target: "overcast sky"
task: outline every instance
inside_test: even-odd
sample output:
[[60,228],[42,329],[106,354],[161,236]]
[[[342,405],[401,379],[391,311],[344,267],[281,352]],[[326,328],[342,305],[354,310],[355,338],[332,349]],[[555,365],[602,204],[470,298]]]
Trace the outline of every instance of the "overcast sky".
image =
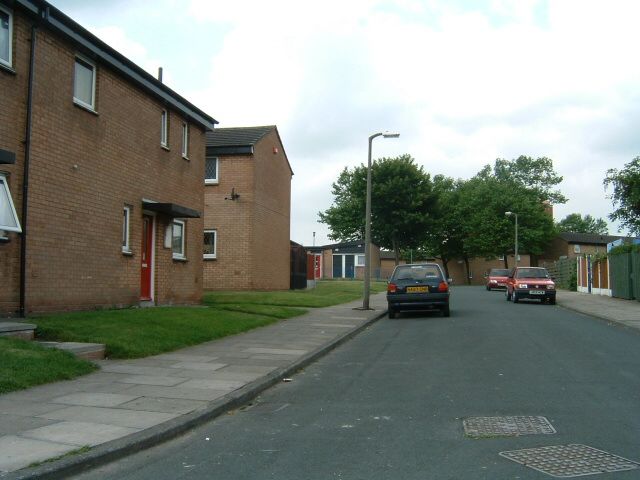
[[[367,136],[380,131],[399,131],[400,139],[375,139],[373,158],[410,153],[429,173],[467,179],[498,158],[512,159],[522,155],[550,157],[564,180],[560,188],[570,202],[554,207],[556,221],[573,212],[605,218],[613,210],[602,183],[608,168],[620,168],[640,154],[640,67],[637,36],[640,2],[635,0],[403,0],[387,1],[365,0],[232,0],[52,0],[52,4],[152,74],[162,65],[165,83],[219,121],[219,127],[277,125],[293,170],[291,238],[309,246],[316,231],[316,245],[330,243],[326,226],[317,222],[317,212],[332,205],[331,185],[343,168],[367,162]],[[610,223],[611,233],[618,233],[617,225]]]

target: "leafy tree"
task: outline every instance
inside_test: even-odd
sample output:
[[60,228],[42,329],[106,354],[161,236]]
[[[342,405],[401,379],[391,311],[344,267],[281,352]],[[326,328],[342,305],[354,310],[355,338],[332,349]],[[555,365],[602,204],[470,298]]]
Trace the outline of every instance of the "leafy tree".
[[556,228],[561,232],[585,233],[607,235],[608,233],[608,224],[604,219],[598,218],[597,219],[588,214],[583,217],[578,213],[573,213],[568,215],[563,219],[557,223]]
[[567,199],[558,191],[553,188],[562,182],[563,178],[556,173],[553,168],[553,161],[546,157],[541,157],[534,159],[531,157],[521,155],[515,160],[496,159],[494,166],[494,175],[498,180],[514,182],[528,190],[537,194],[541,201],[556,204],[561,204],[566,203]]
[[[393,158],[384,158],[374,161],[372,167],[372,212],[371,225],[373,242],[383,248],[394,251],[397,263],[402,249],[416,248],[422,241],[430,224],[435,201],[431,179],[409,154]],[[333,240],[346,241],[364,238],[366,199],[366,184],[367,166],[361,165],[352,169],[345,168],[332,186],[334,198],[333,205],[323,212],[319,212],[320,221],[328,225],[331,232],[329,236]]]
[[631,234],[640,235],[640,157],[636,157],[621,170],[613,169],[608,170],[604,181],[605,189],[612,185],[613,191],[609,198],[612,199],[614,207],[618,206],[608,217],[614,221],[620,221],[623,227],[628,228]]

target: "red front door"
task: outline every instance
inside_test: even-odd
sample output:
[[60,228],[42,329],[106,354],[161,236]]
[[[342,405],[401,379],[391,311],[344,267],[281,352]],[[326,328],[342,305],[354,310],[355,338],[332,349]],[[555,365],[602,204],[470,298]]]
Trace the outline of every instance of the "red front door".
[[141,260],[141,300],[152,300],[152,286],[153,236],[153,217],[147,215],[143,215],[143,228],[142,237]]

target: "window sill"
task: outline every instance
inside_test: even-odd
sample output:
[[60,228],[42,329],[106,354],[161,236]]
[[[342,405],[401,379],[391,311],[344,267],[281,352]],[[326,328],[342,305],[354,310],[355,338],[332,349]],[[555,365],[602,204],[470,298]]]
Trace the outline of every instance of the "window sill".
[[122,254],[123,256],[132,257],[134,256],[134,253],[130,250],[122,250]]
[[171,151],[168,145],[165,145],[161,144],[161,149],[165,150],[165,151],[169,152]]
[[188,161],[190,161],[190,158],[188,156],[182,155],[182,159]]
[[203,259],[205,261],[210,261],[217,260],[217,256],[204,256]]
[[182,257],[174,256],[172,258],[174,262],[186,262],[188,261],[186,257]]
[[205,180],[204,184],[207,185],[218,185],[219,183],[219,181],[217,180]]
[[4,236],[0,236],[0,244],[2,244],[9,243],[10,241],[9,237]]
[[3,70],[11,74],[16,75],[17,75],[16,71],[10,66],[6,65],[7,64],[0,63],[0,70]]
[[95,116],[99,116],[99,113],[91,107],[79,102],[78,102],[75,98],[73,102],[76,107],[77,107],[90,113],[94,114]]

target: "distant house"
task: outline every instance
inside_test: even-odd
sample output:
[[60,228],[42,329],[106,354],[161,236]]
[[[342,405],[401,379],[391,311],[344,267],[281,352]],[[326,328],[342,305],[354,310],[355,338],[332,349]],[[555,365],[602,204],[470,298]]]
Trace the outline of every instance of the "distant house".
[[[314,270],[321,273],[319,277],[316,272],[316,278],[331,279],[336,279],[341,278],[345,279],[364,278],[365,254],[365,243],[361,240],[326,245],[317,247],[306,247],[307,251],[316,257],[314,264]],[[373,244],[371,246],[371,278],[378,278],[380,273],[380,248]]]
[[290,289],[290,206],[292,170],[276,126],[257,126],[259,127],[219,128],[206,133],[206,164],[204,176],[204,288],[212,290],[248,289],[271,290]]
[[545,260],[552,261],[564,258],[574,258],[586,254],[607,253],[607,244],[620,239],[624,239],[626,237],[596,234],[576,233],[561,233],[553,239],[549,246],[541,257]]
[[205,161],[205,131],[214,128],[216,121],[44,0],[16,1],[0,0],[0,159],[0,316],[32,312],[137,305],[199,303],[202,293],[203,174]]

